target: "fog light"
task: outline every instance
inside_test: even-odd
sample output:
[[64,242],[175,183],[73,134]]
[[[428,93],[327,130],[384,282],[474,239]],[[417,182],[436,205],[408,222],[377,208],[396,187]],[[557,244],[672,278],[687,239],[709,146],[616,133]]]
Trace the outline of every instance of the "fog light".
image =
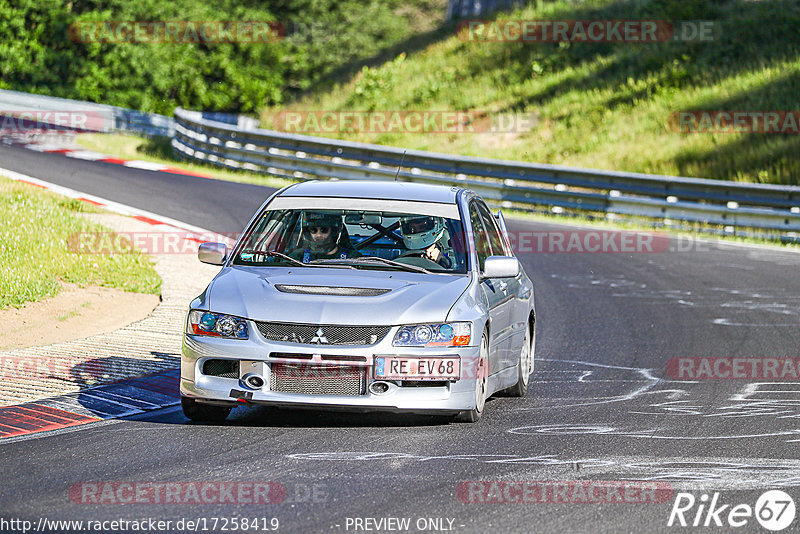
[[385,382],[374,382],[370,385],[369,389],[373,394],[377,394],[379,395],[388,392],[389,388],[389,384]]
[[265,380],[261,376],[254,374],[250,373],[242,377],[242,381],[249,389],[259,390],[265,386]]

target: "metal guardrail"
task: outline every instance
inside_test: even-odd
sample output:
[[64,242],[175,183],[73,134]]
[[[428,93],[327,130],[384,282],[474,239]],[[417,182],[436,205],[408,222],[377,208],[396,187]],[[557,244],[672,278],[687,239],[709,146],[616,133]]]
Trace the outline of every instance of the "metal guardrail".
[[[469,187],[491,202],[507,207],[526,209],[544,207],[558,213],[568,210],[601,213],[608,217],[619,215],[689,223],[700,223],[733,228],[754,228],[794,240],[800,230],[800,187],[758,184],[589,169],[462,156],[412,150],[406,152],[399,180]],[[146,135],[171,136],[174,151],[181,156],[229,168],[246,170],[301,180],[321,178],[393,180],[404,150],[399,148],[257,129],[253,120],[242,116],[196,112],[176,108],[174,118],[117,107],[0,89],[0,116],[21,111],[65,111],[94,113],[104,118],[98,131],[129,131]]]
[[[99,132],[124,131],[132,132],[148,136],[174,136],[175,120],[171,117],[138,111],[119,107],[7,90],[0,90],[0,116],[15,116],[20,113],[37,111],[48,112],[84,113],[92,116],[90,122],[90,130]],[[41,116],[36,119],[45,124],[48,120],[47,116]]]
[[[28,117],[33,112],[53,112],[83,114],[90,115],[88,131],[107,133],[115,131],[125,131],[147,136],[158,136],[173,137],[175,132],[175,121],[172,117],[113,106],[8,90],[0,90],[0,117]],[[201,112],[202,118],[233,125],[243,130],[253,130],[259,125],[257,120],[243,115],[215,112]],[[45,124],[60,126],[55,116],[40,115],[35,117],[35,121]]]
[[[784,233],[800,231],[800,187],[757,184],[588,169],[480,158],[411,150],[406,153],[399,180],[462,186],[473,189],[487,199],[505,207],[545,206],[558,213],[566,209],[651,218],[668,221],[710,224],[736,228],[743,227]],[[202,118],[202,114],[177,108],[175,112],[176,124],[172,146],[177,155],[221,166],[304,180],[319,178],[392,180],[403,153],[403,149],[258,129],[244,130],[223,123]]]

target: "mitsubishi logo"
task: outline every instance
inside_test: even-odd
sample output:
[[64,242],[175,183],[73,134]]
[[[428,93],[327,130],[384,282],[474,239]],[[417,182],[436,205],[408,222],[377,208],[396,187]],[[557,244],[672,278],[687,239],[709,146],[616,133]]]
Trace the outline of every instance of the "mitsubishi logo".
[[328,341],[324,334],[323,330],[320,327],[316,332],[314,337],[311,339],[311,343],[323,344],[323,343],[327,345]]

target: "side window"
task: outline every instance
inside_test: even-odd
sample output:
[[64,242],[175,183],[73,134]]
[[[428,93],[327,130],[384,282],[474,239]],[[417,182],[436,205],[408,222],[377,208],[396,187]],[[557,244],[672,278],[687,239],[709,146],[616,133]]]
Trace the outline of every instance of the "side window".
[[491,254],[491,250],[481,217],[476,206],[476,202],[471,202],[469,209],[473,236],[479,264],[479,269],[482,273],[484,269],[485,261]]
[[259,250],[272,250],[283,251],[290,232],[292,228],[291,224],[287,224],[286,218],[286,214],[282,212],[274,212],[266,211],[256,226],[249,238],[244,248]]
[[485,205],[481,203],[476,203],[485,227],[487,231],[492,251],[492,255],[507,255],[502,236],[497,223],[494,217]]

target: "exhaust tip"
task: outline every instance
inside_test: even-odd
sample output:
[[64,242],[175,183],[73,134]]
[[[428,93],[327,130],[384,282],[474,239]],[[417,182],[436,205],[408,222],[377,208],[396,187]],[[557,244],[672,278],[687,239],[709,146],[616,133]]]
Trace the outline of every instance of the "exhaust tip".
[[378,395],[387,393],[389,391],[390,387],[388,383],[380,381],[377,381],[372,383],[369,387],[369,391],[374,394]]
[[264,378],[256,374],[250,373],[242,376],[242,381],[244,385],[251,389],[258,390],[263,388],[265,384]]

